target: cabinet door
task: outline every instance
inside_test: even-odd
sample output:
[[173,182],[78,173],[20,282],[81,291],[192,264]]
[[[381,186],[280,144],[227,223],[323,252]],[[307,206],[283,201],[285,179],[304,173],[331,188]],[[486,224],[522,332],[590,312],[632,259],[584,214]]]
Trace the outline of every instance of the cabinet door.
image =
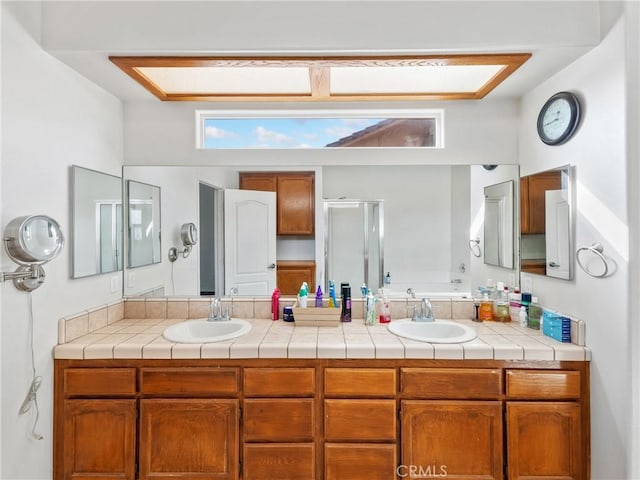
[[294,174],[278,175],[277,180],[277,222],[279,235],[313,235],[315,222],[314,195],[314,175],[311,173],[302,173],[300,174]]
[[568,402],[508,402],[506,410],[507,420],[507,440],[508,476],[509,480],[526,479],[582,479],[581,431],[580,422],[580,407],[578,403]]
[[139,476],[141,480],[153,478],[154,480],[171,479],[200,479],[204,478],[225,480],[238,478],[238,433],[239,425],[237,400],[205,399],[144,399],[140,401]]
[[134,399],[77,399],[64,401],[64,451],[63,464],[64,478],[77,480],[114,479],[135,479],[135,472],[136,404]]
[[315,292],[315,261],[277,261],[277,284],[282,295],[297,295],[302,282],[307,282],[309,286],[310,292]]
[[503,479],[502,409],[499,401],[416,401],[402,401],[401,414],[401,445],[402,459],[399,474],[410,474],[426,476],[446,476],[450,479],[467,479],[472,478]]
[[239,177],[239,188],[245,190],[269,191],[276,192],[277,190],[277,178],[275,174],[269,173],[250,173],[240,172]]
[[[525,177],[521,181],[521,216],[522,222],[521,233],[534,234],[545,234],[545,192],[548,190],[557,190],[561,189],[561,176],[560,171],[551,171]],[[523,189],[523,182],[527,183]]]

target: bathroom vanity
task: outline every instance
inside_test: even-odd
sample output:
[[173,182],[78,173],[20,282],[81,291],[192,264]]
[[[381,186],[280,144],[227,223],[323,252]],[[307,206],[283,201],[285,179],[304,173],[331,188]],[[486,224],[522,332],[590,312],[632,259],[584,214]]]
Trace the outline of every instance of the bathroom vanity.
[[[359,323],[334,327],[340,334],[330,335],[315,327],[294,327],[283,322],[255,319],[252,333],[230,344],[181,345],[153,339],[170,320],[159,320],[154,331],[152,320],[147,319],[148,331],[140,330],[126,343],[108,345],[107,335],[102,345],[90,334],[56,348],[54,396],[54,478],[183,479],[242,479],[387,480],[421,475],[492,479],[543,478],[586,479],[590,475],[589,358],[586,347],[548,342],[537,333],[520,332],[516,326],[485,324],[477,341],[461,345],[438,346],[398,339],[381,326],[367,327]],[[360,343],[366,334],[372,348],[349,348]],[[552,360],[532,359],[545,357],[543,345],[551,351]],[[122,329],[131,329],[132,320],[124,320]]]

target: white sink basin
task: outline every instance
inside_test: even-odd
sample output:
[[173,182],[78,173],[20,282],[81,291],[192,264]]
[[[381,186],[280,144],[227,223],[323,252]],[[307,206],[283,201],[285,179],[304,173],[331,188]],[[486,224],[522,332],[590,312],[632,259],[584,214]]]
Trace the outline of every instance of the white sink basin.
[[172,325],[165,329],[163,333],[164,338],[175,343],[203,343],[218,342],[233,339],[244,335],[250,331],[253,326],[246,320],[234,318],[228,321],[209,321],[206,319],[201,319],[189,320]]
[[433,322],[415,322],[410,319],[400,319],[402,320],[392,321],[388,326],[389,331],[398,336],[414,340],[432,343],[460,343],[469,341],[474,339],[477,335],[476,329],[459,323],[445,320],[437,320]]

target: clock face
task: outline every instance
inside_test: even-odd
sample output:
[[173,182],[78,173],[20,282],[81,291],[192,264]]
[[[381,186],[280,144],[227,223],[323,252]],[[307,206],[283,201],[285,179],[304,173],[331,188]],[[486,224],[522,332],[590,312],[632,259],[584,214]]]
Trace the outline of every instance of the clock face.
[[551,97],[541,109],[538,119],[538,132],[540,137],[543,142],[549,145],[558,145],[567,141],[574,133],[579,121],[579,104],[577,99],[574,95],[567,92],[561,92]]

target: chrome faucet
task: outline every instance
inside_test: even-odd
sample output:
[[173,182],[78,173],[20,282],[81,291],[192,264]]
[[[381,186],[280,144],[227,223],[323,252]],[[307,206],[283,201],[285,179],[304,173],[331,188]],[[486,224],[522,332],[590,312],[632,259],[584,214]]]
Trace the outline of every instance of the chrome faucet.
[[220,298],[213,298],[211,302],[209,316],[207,320],[210,321],[226,321],[230,320],[229,308],[228,304],[225,312],[223,316],[222,302]]
[[433,309],[430,300],[427,298],[423,298],[421,304],[421,309],[419,315],[418,312],[417,305],[414,305],[414,309],[413,314],[412,321],[421,322],[434,322]]

